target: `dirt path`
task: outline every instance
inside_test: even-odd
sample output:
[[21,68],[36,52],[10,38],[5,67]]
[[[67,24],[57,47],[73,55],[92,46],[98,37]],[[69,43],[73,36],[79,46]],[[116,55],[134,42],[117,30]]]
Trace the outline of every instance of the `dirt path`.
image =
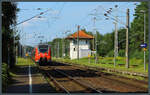
[[[14,77],[13,78],[14,81],[13,84],[9,86],[6,90],[6,93],[30,93],[28,92],[35,93],[44,93],[55,92],[55,90],[51,87],[50,86],[41,74],[38,72],[37,67],[32,67],[30,68],[31,70],[31,79],[32,79],[31,83],[32,83],[30,87],[29,82],[30,84],[29,80],[29,66],[25,66],[17,68],[16,72],[15,70],[16,76]],[[33,91],[29,91],[30,88]]]

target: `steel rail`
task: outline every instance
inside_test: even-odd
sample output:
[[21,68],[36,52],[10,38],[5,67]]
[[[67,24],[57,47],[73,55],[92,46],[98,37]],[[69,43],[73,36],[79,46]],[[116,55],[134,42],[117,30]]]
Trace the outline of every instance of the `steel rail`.
[[53,69],[56,71],[60,73],[73,80],[81,85],[82,85],[91,89],[99,93],[103,93],[104,92],[100,91],[93,87],[92,88],[90,84],[89,86],[86,82],[86,84],[77,80],[65,73],[57,69]]
[[[47,72],[45,72],[48,76],[51,80],[52,79],[53,82],[59,86],[59,88],[60,88],[65,91],[68,95],[71,95],[69,91],[62,85],[53,77]],[[40,70],[40,67],[39,68]]]

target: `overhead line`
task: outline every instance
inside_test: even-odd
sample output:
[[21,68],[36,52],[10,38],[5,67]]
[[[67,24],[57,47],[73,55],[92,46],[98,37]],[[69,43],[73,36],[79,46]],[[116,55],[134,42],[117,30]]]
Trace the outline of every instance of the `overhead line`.
[[49,11],[50,10],[52,9],[49,9],[43,12],[40,12],[40,14],[38,14],[28,19],[18,23],[14,26],[16,26],[23,23],[32,19],[45,13]]
[[[17,27],[16,26],[26,22],[30,20],[43,14],[49,11],[50,10],[52,9],[49,9],[43,12],[40,12],[40,13],[28,19],[23,21],[16,24],[15,25],[13,28]],[[17,35],[20,33],[19,31]]]

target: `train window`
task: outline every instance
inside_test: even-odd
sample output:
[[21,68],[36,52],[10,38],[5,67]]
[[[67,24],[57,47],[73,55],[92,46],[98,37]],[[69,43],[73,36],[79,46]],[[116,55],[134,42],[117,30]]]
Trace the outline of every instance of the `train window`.
[[42,53],[44,53],[48,51],[48,45],[39,45],[39,51]]

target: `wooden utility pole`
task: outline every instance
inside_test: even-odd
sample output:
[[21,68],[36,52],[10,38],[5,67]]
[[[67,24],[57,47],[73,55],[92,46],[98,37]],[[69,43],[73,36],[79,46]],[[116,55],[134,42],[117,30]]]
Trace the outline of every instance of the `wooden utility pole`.
[[129,53],[128,55],[129,49],[129,38],[128,40],[129,32],[129,9],[127,9],[126,18],[126,51],[125,56],[126,54],[126,68],[129,68]]
[[78,25],[77,38],[77,58],[79,61],[79,34],[80,26]]

